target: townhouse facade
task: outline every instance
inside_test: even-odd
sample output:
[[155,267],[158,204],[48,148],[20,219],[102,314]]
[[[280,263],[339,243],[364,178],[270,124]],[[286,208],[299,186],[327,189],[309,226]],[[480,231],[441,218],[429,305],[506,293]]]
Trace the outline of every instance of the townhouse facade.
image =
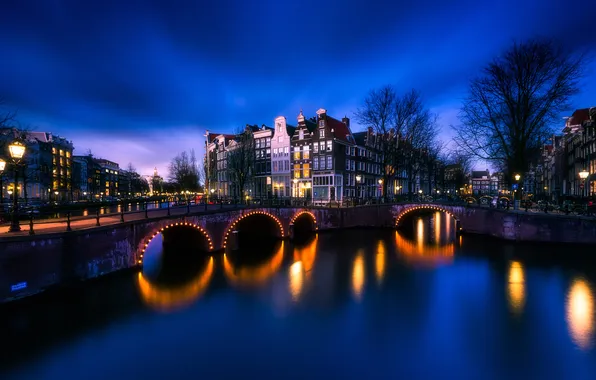
[[273,188],[273,196],[280,198],[289,197],[292,195],[291,191],[292,181],[290,163],[291,138],[297,128],[287,123],[286,117],[280,116],[274,120],[275,129],[273,137],[271,141],[271,148],[272,152],[271,159],[271,172]]

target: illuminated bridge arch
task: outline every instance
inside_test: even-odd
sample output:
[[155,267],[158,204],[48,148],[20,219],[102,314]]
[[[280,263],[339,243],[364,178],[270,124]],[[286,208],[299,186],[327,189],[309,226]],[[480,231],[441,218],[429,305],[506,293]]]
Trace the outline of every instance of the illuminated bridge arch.
[[152,240],[158,235],[162,233],[166,230],[170,228],[181,227],[190,227],[195,229],[199,231],[204,237],[207,243],[207,247],[208,251],[212,251],[214,248],[212,239],[208,232],[198,224],[191,223],[187,222],[173,222],[162,227],[158,230],[153,233],[149,238],[144,241],[138,261],[139,264],[142,264],[145,251],[149,245]]
[[297,219],[304,216],[305,215],[307,215],[307,217],[310,217],[314,225],[314,229],[317,230],[318,230],[318,226],[316,217],[315,216],[312,212],[308,211],[299,211],[301,212],[297,212],[291,219],[290,223],[291,225],[294,224]]
[[425,204],[423,205],[416,205],[408,207],[402,211],[396,218],[395,223],[395,227],[399,227],[401,222],[405,216],[413,212],[420,211],[428,211],[426,210],[443,212],[447,214],[453,218],[457,222],[459,222],[459,218],[455,214],[449,210],[443,207],[437,205],[429,204]]
[[244,214],[237,218],[231,223],[228,226],[225,231],[223,239],[223,248],[225,249],[227,245],[230,234],[236,227],[238,223],[248,217],[256,215],[262,215],[267,216],[273,220],[279,228],[280,236],[281,238],[285,237],[284,229],[282,223],[278,217],[268,212],[258,210],[256,211],[252,211]]

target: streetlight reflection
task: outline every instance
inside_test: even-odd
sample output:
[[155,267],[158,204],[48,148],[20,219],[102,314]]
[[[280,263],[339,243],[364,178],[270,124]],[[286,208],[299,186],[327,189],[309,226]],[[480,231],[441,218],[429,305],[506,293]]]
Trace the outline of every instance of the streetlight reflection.
[[508,299],[511,310],[516,314],[522,314],[525,304],[525,278],[524,269],[521,263],[517,261],[510,261],[509,265],[508,280]]
[[378,286],[381,284],[383,279],[385,275],[385,271],[386,251],[385,244],[383,240],[379,240],[377,246],[377,250],[375,258],[375,273]]
[[582,278],[576,278],[571,287],[567,296],[566,309],[566,317],[568,324],[571,338],[576,345],[581,349],[586,350],[590,348],[594,331],[594,296],[590,284]]
[[359,250],[355,258],[353,263],[352,276],[352,291],[355,299],[358,301],[362,299],[363,292],[366,279],[365,268],[364,255],[362,251],[363,250]]
[[295,302],[299,301],[305,287],[311,279],[313,266],[315,261],[318,241],[318,234],[316,234],[313,240],[303,247],[294,247],[293,263],[290,267],[289,272],[289,288],[293,301]]

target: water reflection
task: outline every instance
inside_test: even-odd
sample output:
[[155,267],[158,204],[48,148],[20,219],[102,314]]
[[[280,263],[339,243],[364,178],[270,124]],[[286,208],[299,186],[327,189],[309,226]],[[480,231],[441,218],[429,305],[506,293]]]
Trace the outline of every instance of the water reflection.
[[171,287],[162,287],[152,283],[144,276],[142,272],[139,272],[137,282],[141,297],[144,303],[148,306],[159,311],[166,312],[177,311],[190,305],[200,298],[207,288],[210,282],[213,273],[214,265],[214,259],[210,257],[207,264],[203,270],[197,274],[197,276],[186,284],[181,286]]
[[315,262],[318,240],[318,234],[316,234],[313,240],[304,246],[294,248],[293,259],[293,263],[290,267],[288,276],[290,293],[294,302],[298,302],[305,286],[311,280],[312,272],[311,272]]
[[594,331],[594,298],[590,284],[582,278],[575,278],[567,296],[566,309],[566,316],[571,337],[574,343],[581,349],[585,350],[591,347],[592,339]]
[[378,286],[381,284],[385,275],[386,250],[385,243],[383,240],[379,240],[377,244],[377,248],[375,258],[375,274]]
[[284,243],[282,240],[279,247],[271,257],[265,262],[256,266],[250,266],[236,265],[231,262],[226,254],[223,255],[223,268],[226,279],[234,286],[247,286],[252,287],[261,285],[270,279],[280,268],[283,261],[284,247]]
[[395,241],[398,253],[402,257],[407,261],[411,263],[434,266],[444,264],[452,264],[455,251],[455,244],[451,241],[442,242],[440,238],[438,243],[430,244],[425,237],[426,225],[422,219],[418,219],[416,223],[415,232],[415,241],[410,240],[403,234],[398,231],[395,232]]
[[364,287],[366,279],[365,267],[364,254],[361,248],[356,254],[353,264],[352,271],[352,291],[354,298],[358,301],[362,299]]
[[526,295],[525,294],[525,277],[523,265],[517,261],[510,261],[508,275],[508,299],[510,308],[515,314],[519,314],[523,313]]

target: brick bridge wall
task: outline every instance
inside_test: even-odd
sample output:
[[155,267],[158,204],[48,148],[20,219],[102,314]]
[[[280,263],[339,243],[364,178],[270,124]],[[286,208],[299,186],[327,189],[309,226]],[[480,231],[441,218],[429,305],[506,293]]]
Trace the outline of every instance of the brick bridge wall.
[[208,239],[210,251],[217,251],[231,246],[230,235],[236,221],[253,213],[265,213],[277,222],[279,229],[276,233],[283,238],[291,237],[291,225],[295,217],[306,213],[305,218],[315,217],[317,230],[328,230],[361,226],[382,227],[393,227],[402,223],[405,215],[425,209],[446,211],[457,220],[464,232],[483,234],[510,240],[529,241],[596,243],[596,221],[572,217],[507,212],[493,209],[434,204],[400,204],[367,206],[351,208],[266,208],[231,210],[198,215],[176,216],[133,221],[83,230],[54,234],[0,238],[0,302],[36,293],[50,286],[91,278],[141,264],[145,245],[164,228],[176,228],[176,223],[196,226]]

